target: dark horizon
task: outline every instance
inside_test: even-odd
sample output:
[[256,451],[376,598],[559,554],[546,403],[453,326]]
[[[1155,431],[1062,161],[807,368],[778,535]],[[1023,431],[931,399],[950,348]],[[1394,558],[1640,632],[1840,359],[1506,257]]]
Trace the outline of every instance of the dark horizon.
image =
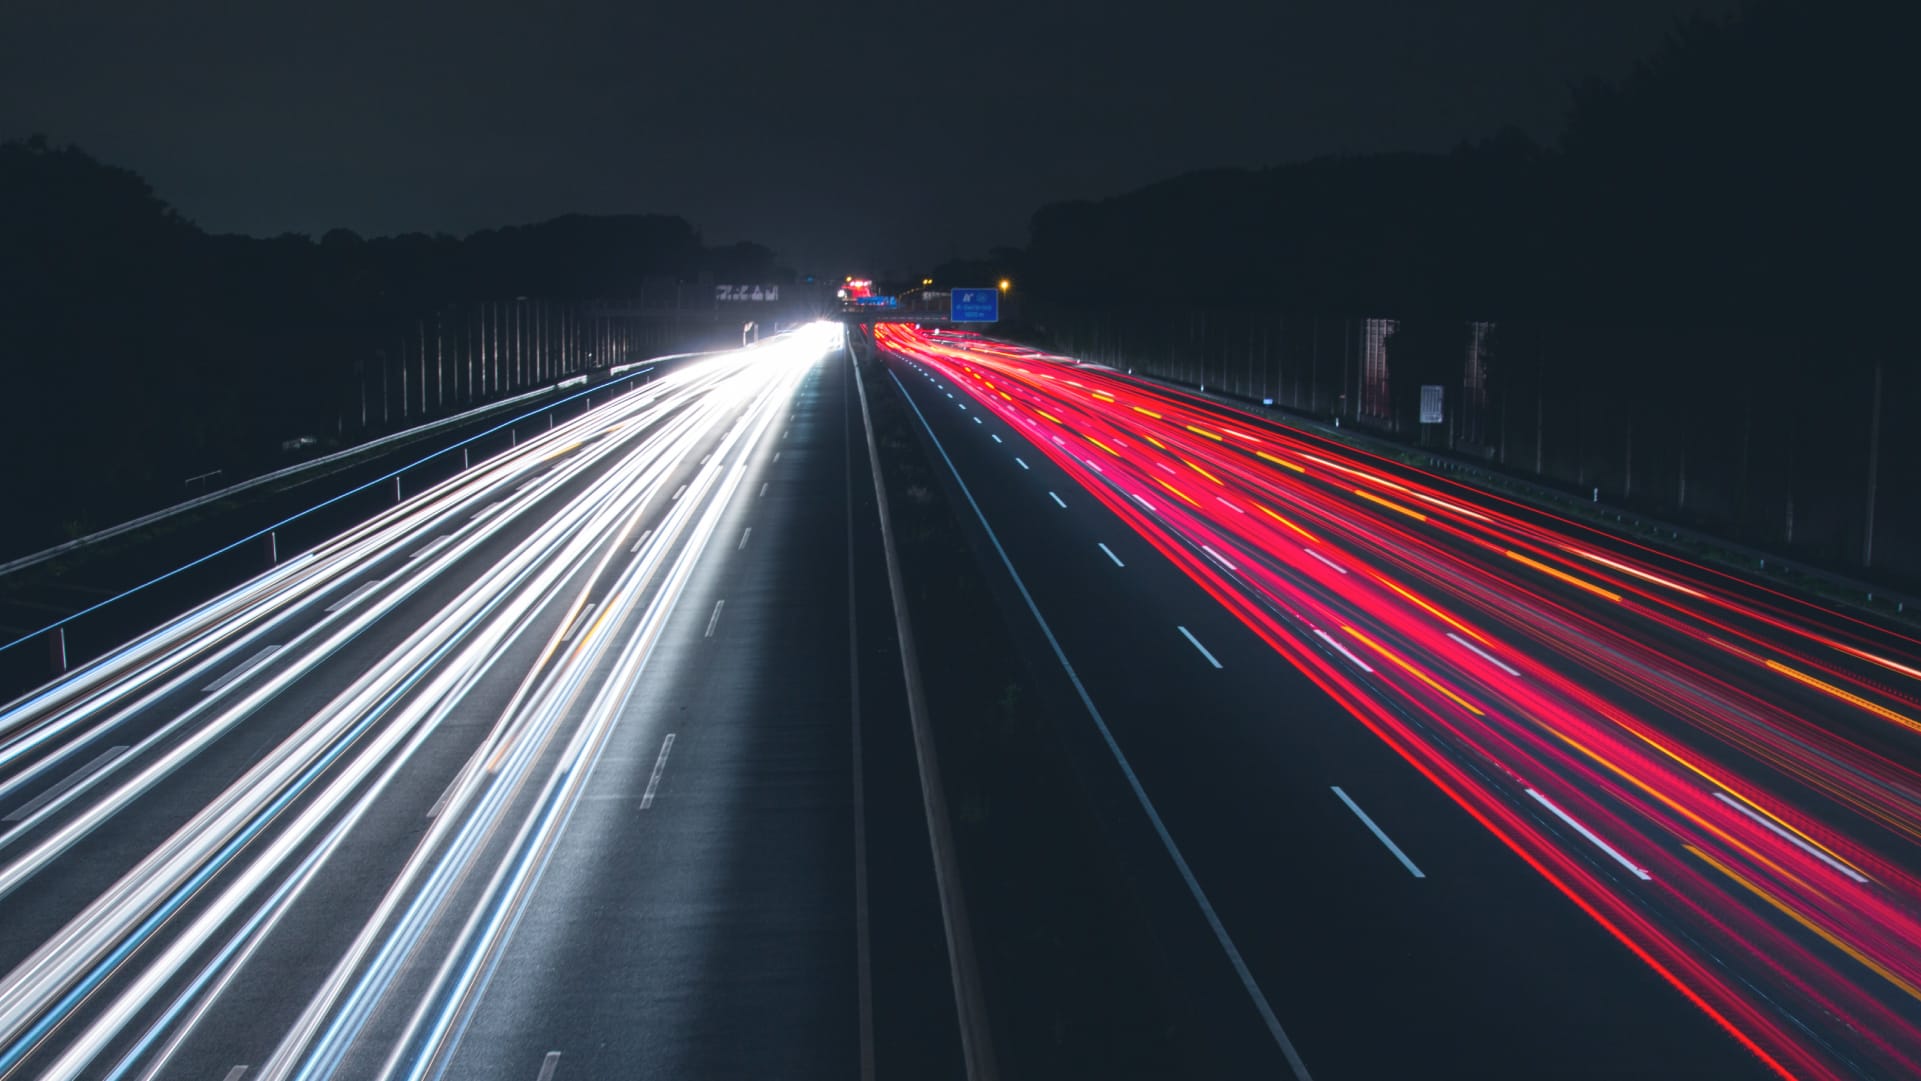
[[[532,19],[506,11],[384,13],[371,31],[362,11],[220,13],[179,8],[106,20],[55,4],[8,16],[15,26],[0,44],[0,131],[13,138],[39,132],[145,176],[164,200],[209,232],[265,236],[349,229],[364,236],[471,232],[573,214],[663,213],[687,217],[710,243],[761,242],[800,272],[923,267],[1024,242],[1030,214],[1049,202],[1110,196],[1201,168],[1260,168],[1331,155],[1443,150],[1511,126],[1551,143],[1582,80],[1622,78],[1689,14],[1727,15],[1726,0],[1642,0],[1593,12],[1496,1],[1451,14],[1397,4],[1319,4],[1288,13],[1194,12],[1174,26],[1109,9],[1056,13],[987,10],[977,27],[953,28],[944,10],[816,17],[778,6],[623,15],[582,6]],[[720,56],[674,46],[685,39],[729,43]],[[919,55],[941,41],[938,61]]]

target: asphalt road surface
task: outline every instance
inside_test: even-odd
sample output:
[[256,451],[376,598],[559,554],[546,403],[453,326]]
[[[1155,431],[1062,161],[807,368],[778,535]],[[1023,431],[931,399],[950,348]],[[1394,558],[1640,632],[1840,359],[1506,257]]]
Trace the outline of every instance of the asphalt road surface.
[[1011,614],[1033,630],[1030,653],[1072,685],[1091,751],[1130,799],[1115,821],[1148,888],[1180,901],[1161,907],[1170,934],[1200,944],[1190,997],[1207,1002],[1223,1072],[1272,1077],[1921,1077],[1921,772],[1921,642],[1397,463],[1103,369],[970,335],[886,324],[875,331],[892,375],[912,402],[1007,588]]
[[[482,463],[5,708],[0,731],[0,1078],[316,1078],[861,1077],[906,1002],[931,1001],[875,964],[858,873],[852,600],[849,423],[838,333],[814,329],[685,366]],[[886,896],[920,896],[910,847],[876,887]],[[953,1032],[921,1017],[911,1039],[921,1054],[946,1055]]]

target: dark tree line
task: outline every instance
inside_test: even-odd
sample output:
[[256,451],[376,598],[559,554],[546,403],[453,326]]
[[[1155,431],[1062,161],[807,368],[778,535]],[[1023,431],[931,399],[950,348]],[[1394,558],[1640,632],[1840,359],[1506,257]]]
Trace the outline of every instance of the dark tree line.
[[[1913,585],[1921,581],[1921,428],[1908,420],[1921,403],[1921,368],[1904,314],[1911,304],[1920,174],[1908,134],[1921,89],[1910,12],[1858,0],[1753,0],[1727,20],[1690,19],[1621,81],[1573,86],[1565,132],[1550,146],[1509,130],[1442,154],[1389,154],[1190,174],[1110,199],[1048,205],[1033,217],[1021,281],[1058,340],[1142,369],[1373,426],[1412,440],[1444,434],[1418,425],[1419,386],[1442,385],[1450,411],[1444,437],[1507,468],[1814,560]],[[1395,321],[1385,342],[1386,408],[1370,406],[1363,341],[1369,318]]]
[[167,206],[138,175],[38,137],[0,143],[0,440],[7,467],[0,471],[0,549],[15,554],[192,495],[183,478],[219,468],[228,480],[284,462],[282,441],[317,436],[320,449],[528,385],[536,376],[605,365],[623,345],[643,345],[632,326],[593,322],[587,301],[662,293],[672,308],[676,282],[780,280],[769,250],[749,243],[710,249],[687,221],[669,216],[564,217],[535,225],[486,230],[461,238],[415,234],[366,240],[346,230],[265,239],[204,233]]
[[1841,308],[1875,310],[1904,300],[1903,267],[1916,241],[1911,103],[1921,98],[1921,66],[1912,62],[1912,16],[1896,20],[1897,6],[1850,0],[1754,0],[1726,22],[1698,18],[1678,25],[1658,52],[1617,83],[1592,81],[1573,88],[1565,132],[1555,146],[1510,129],[1444,154],[1390,154],[1324,159],[1260,170],[1228,169],[1189,174],[1113,198],[1052,204],[1033,215],[1024,269],[1027,290],[1066,305],[1137,302],[1277,305],[1301,312],[1614,323],[1702,324],[1786,316],[1812,326]]

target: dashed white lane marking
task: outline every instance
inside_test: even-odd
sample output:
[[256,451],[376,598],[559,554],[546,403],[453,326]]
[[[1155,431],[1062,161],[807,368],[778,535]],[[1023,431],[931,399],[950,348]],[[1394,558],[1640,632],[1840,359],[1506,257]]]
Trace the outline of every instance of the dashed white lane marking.
[[1820,861],[1859,884],[1866,884],[1869,880],[1847,865],[1834,858],[1724,793],[1716,792],[1716,797]]
[[1448,637],[1512,676],[1519,676],[1520,672],[1453,632],[1449,632]]
[[1621,853],[1553,803],[1546,797],[1533,788],[1528,788],[1525,793],[1538,802],[1600,849],[1616,862],[1644,881],[1651,878],[1649,872],[1630,861]]
[[1344,575],[1348,573],[1346,569],[1337,563],[1316,551],[1304,547],[1302,550],[1339,573]]
[[350,605],[365,596],[380,584],[380,580],[374,580],[365,583],[357,589],[326,607],[325,612],[336,612]]
[[15,822],[23,820],[97,772],[129,749],[126,744],[109,748],[33,799],[17,808],[0,821]]
[[1210,651],[1206,649],[1190,631],[1183,626],[1176,626],[1179,631],[1214,668],[1221,669],[1223,666]]
[[662,747],[640,803],[640,809],[644,810],[649,808],[654,800],[659,783],[676,737],[674,733],[668,733],[665,737]]
[[249,674],[262,665],[281,648],[277,643],[266,647],[250,659],[202,689],[204,693],[214,693]]
[[1369,816],[1338,786],[1332,786],[1332,790],[1375,836],[1402,864],[1415,878],[1425,878],[1425,875]]
[[1117,567],[1124,567],[1125,565],[1113,551],[1103,542],[1097,542],[1098,546]]
[[1317,628],[1313,632],[1320,638],[1339,652],[1363,671],[1370,673],[1374,671],[1369,665],[1324,631]]

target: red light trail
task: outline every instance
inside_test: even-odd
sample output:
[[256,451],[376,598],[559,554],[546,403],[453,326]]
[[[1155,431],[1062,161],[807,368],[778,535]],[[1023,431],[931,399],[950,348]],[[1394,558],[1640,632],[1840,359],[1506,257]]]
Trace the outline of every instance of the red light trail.
[[1790,1077],[1921,1077],[1921,879],[1910,872],[1921,837],[1921,774],[1914,767],[1921,716],[1921,642],[1521,504],[1118,373],[967,334],[880,324],[876,343],[937,373],[1013,428],[1584,911],[1775,1071]]

